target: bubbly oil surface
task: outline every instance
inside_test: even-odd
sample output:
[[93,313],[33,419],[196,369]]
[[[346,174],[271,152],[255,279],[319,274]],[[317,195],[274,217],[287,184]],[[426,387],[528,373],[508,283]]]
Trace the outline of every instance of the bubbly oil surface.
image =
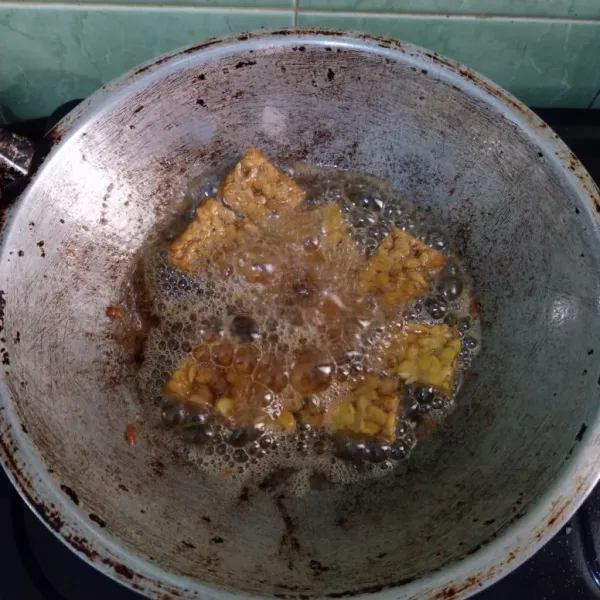
[[[336,202],[349,229],[349,238],[319,262],[311,262],[303,252],[310,252],[310,219],[302,247],[286,243],[285,228],[295,229],[294,220],[273,220],[260,238],[225,256],[210,256],[194,274],[181,271],[169,262],[167,248],[183,231],[197,207],[209,198],[218,198],[216,174],[193,181],[187,193],[189,211],[173,221],[145,248],[133,283],[127,287],[127,303],[137,322],[145,321],[143,359],[136,369],[144,422],[177,452],[217,477],[263,481],[273,473],[287,473],[289,487],[299,493],[322,482],[335,486],[387,475],[410,454],[416,444],[430,436],[454,406],[461,379],[482,344],[470,277],[441,230],[425,219],[385,181],[375,177],[299,163],[284,169],[307,193],[301,212]],[[393,228],[406,232],[446,256],[448,261],[423,296],[391,307],[359,288],[357,273],[363,271]],[[393,344],[394,333],[419,323],[426,325],[448,324],[461,345],[451,393],[441,394],[439,388],[404,379],[381,358]],[[195,367],[235,373],[237,363],[250,372],[245,381],[253,410],[233,422],[201,406],[175,400],[165,395],[165,384],[195,351],[200,358]],[[339,405],[369,376],[396,381],[398,402],[392,440],[320,425],[323,414]],[[349,319],[328,321],[314,307],[341,302]],[[270,368],[276,363],[278,377],[261,378],[260,364]],[[294,423],[289,427],[277,421],[284,412],[294,414]]]

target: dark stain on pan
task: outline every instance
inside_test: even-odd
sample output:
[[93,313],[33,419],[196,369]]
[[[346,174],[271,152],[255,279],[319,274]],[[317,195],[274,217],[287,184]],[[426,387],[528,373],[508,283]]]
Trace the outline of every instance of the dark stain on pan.
[[275,498],[275,503],[280,513],[284,523],[285,530],[279,543],[280,551],[283,554],[287,557],[288,565],[289,570],[293,570],[294,564],[293,555],[299,553],[301,549],[299,541],[295,534],[296,529],[296,525],[294,521],[291,517],[284,503],[285,496],[282,493]]
[[0,289],[0,322],[1,320],[0,327],[0,332],[3,330],[4,326],[5,313],[6,301],[6,295],[4,291]]
[[249,60],[247,61],[240,61],[235,65],[235,69],[239,69],[244,67],[256,65],[256,61],[254,60]]
[[116,573],[128,579],[133,579],[134,575],[133,571],[131,569],[120,563],[115,563],[112,565]]
[[165,466],[163,462],[157,459],[153,459],[151,462],[151,467],[153,471],[156,476],[160,477],[164,476],[165,470]]
[[475,590],[482,587],[484,581],[493,575],[493,571],[491,571],[484,577],[471,576],[466,579],[464,583],[460,585],[447,586],[435,595],[430,597],[430,600],[451,600],[460,594],[461,596],[464,592]]
[[583,423],[580,428],[575,438],[577,442],[581,442],[588,428],[588,426],[584,423]]
[[212,38],[203,43],[187,49],[182,51],[181,54],[188,54],[193,53],[199,50],[207,48],[222,42],[220,39]]
[[324,34],[324,33],[332,37],[341,37],[347,35],[347,32],[340,30],[327,30],[320,28],[311,28],[304,30],[292,31],[293,33]]
[[71,499],[74,504],[79,505],[79,500],[78,496],[74,490],[70,487],[66,485],[63,484],[60,486],[63,492]]
[[309,565],[315,576],[318,576],[325,572],[329,571],[329,568],[318,561],[313,559],[314,560],[310,560]]
[[38,241],[36,245],[40,248],[40,256],[43,258],[45,258],[46,254],[44,248],[44,241],[42,240],[40,241]]
[[334,525],[343,529],[343,527],[344,529],[346,525],[348,521],[349,520],[345,517],[340,517],[335,521]]
[[106,523],[104,520],[94,513],[90,513],[88,516],[90,520],[94,522],[100,526],[101,528],[105,528],[106,527]]
[[417,577],[409,577],[398,581],[383,585],[373,585],[364,587],[357,590],[329,593],[324,597],[331,598],[340,598],[356,596],[364,594],[371,594],[380,592],[386,589],[403,586],[415,580]]
[[238,497],[237,506],[241,505],[249,501],[250,497],[250,491],[248,487],[244,486],[241,491]]
[[71,546],[74,550],[82,554],[87,557],[91,561],[95,561],[98,557],[98,553],[95,551],[89,548],[86,540],[78,536],[73,536],[69,534],[63,537]]
[[62,529],[64,522],[61,517],[59,511],[49,504],[47,505],[41,501],[36,501],[31,495],[27,494],[29,501],[37,512],[54,531],[58,532]]
[[[552,527],[562,516],[571,503],[571,500],[567,500],[557,509],[555,509],[552,515],[548,521],[547,524],[548,527]],[[537,532],[536,537],[540,540],[542,536],[542,532]],[[554,502],[553,505],[554,507]]]
[[566,499],[561,502],[560,500],[555,500],[552,504],[550,517],[547,522],[536,534],[536,539],[539,540],[547,533],[547,530],[553,527],[557,521],[561,520],[565,513],[570,507],[573,501],[582,491],[586,484],[586,478],[580,476],[576,478],[578,482],[574,490],[569,495]]
[[149,65],[144,66],[138,69],[134,72],[134,75],[140,74],[145,72],[152,68],[160,65],[169,60],[173,57],[177,55],[175,54],[160,59]]

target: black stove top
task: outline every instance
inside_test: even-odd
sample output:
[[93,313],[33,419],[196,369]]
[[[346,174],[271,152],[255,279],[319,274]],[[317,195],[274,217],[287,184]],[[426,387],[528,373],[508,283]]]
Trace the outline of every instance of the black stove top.
[[[140,600],[142,596],[123,587],[84,562],[56,538],[25,505],[11,485],[4,472],[0,468],[0,600]],[[527,562],[495,585],[475,596],[475,600],[540,600],[600,599],[600,485],[576,514],[554,538]],[[579,158],[595,180],[600,184],[600,110],[545,109],[536,111],[558,134]],[[49,127],[72,107],[71,103],[60,108],[50,119],[40,119],[13,125],[8,129],[34,139],[39,139]]]

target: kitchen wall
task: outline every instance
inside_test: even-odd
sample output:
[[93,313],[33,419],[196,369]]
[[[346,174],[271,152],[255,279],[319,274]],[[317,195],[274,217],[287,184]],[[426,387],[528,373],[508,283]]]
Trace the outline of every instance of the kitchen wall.
[[44,115],[66,100],[87,95],[115,76],[154,56],[210,37],[251,30],[288,27],[326,27],[365,31],[410,41],[456,59],[481,72],[532,106],[567,107],[600,106],[600,0],[171,0],[166,4],[158,0],[130,1],[108,0],[102,4],[84,0],[77,2],[4,2],[0,1],[0,123]]

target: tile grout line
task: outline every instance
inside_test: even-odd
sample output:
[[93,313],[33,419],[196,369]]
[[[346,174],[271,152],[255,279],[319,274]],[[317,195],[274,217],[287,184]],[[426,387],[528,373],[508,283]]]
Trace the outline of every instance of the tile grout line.
[[66,2],[49,2],[42,0],[7,2],[0,0],[0,9],[4,8],[15,9],[33,7],[38,9],[51,8],[86,10],[91,9],[102,9],[127,10],[135,8],[154,9],[158,11],[166,11],[172,9],[184,9],[197,12],[223,12],[228,11],[249,14],[271,13],[280,14],[291,14],[293,6],[285,7],[272,7],[266,6],[250,7],[231,5],[216,5],[212,6],[174,3],[170,4],[162,3],[156,4],[145,1],[139,2],[132,1],[128,2],[78,2],[74,3]]
[[573,17],[551,16],[537,16],[533,14],[521,15],[510,15],[479,13],[463,13],[459,12],[447,13],[441,12],[395,11],[373,11],[360,9],[353,11],[308,8],[304,9],[299,8],[299,13],[305,16],[335,16],[345,18],[359,17],[376,18],[415,18],[424,19],[429,18],[437,20],[468,20],[491,21],[534,21],[551,22],[560,21],[566,23],[579,23],[583,22],[592,23],[600,22],[600,17]]
[[101,9],[118,11],[138,8],[151,9],[157,12],[172,10],[185,10],[191,12],[210,12],[229,11],[247,14],[273,13],[278,14],[293,14],[293,26],[297,28],[299,16],[318,16],[350,18],[369,18],[422,19],[456,21],[530,22],[559,22],[569,24],[596,24],[600,23],[600,18],[580,18],[546,17],[530,15],[494,15],[459,13],[385,12],[361,10],[353,11],[341,11],[321,9],[301,9],[300,0],[294,0],[293,6],[285,7],[270,7],[264,6],[252,7],[231,5],[211,6],[201,6],[185,4],[153,4],[146,1],[138,2],[90,2],[80,3],[58,2],[47,2],[43,0],[13,2],[5,2],[0,0],[0,8],[17,9],[32,7],[40,9],[71,9],[80,11]]

